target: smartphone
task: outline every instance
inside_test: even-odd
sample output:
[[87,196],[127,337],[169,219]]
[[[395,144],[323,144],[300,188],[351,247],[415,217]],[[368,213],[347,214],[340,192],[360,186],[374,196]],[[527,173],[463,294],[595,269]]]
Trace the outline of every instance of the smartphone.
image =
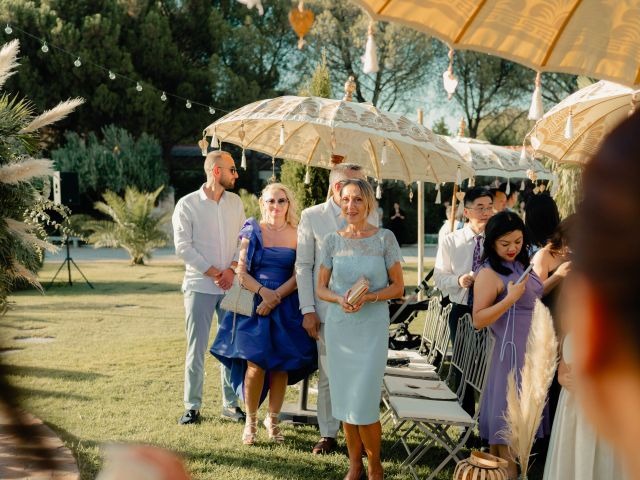
[[532,270],[533,266],[531,263],[515,283],[516,285],[520,283],[521,283],[528,273]]

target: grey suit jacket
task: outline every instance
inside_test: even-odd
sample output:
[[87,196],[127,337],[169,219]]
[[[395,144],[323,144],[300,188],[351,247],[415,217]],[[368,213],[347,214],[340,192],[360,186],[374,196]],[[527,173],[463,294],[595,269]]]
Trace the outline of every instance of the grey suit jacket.
[[[316,312],[323,323],[324,323],[328,307],[328,303],[317,298],[315,291],[322,259],[321,252],[325,236],[340,229],[344,222],[340,215],[340,211],[335,204],[331,206],[332,198],[327,202],[307,208],[302,213],[298,228],[297,253],[295,267],[298,292],[301,312],[305,313]],[[378,215],[374,209],[368,219],[373,225],[378,225]]]

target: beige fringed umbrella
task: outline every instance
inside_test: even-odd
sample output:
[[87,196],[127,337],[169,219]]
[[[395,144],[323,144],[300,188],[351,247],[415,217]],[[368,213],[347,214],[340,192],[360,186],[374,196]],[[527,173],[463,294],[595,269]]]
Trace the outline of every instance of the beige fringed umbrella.
[[640,89],[636,90],[607,81],[600,81],[584,88],[569,96],[544,115],[537,123],[529,135],[530,142],[537,154],[542,154],[559,163],[583,164],[596,152],[605,135],[629,115],[640,103]]
[[245,149],[258,151],[276,158],[292,160],[311,166],[332,168],[332,154],[344,157],[344,161],[361,165],[367,175],[374,178],[379,182],[385,179],[397,179],[408,184],[418,180],[438,183],[458,181],[473,176],[473,170],[448,143],[425,127],[400,115],[381,111],[371,105],[339,100],[310,97],[285,96],[255,102],[228,114],[207,127],[203,135],[212,137],[211,144],[217,146],[218,142],[232,143]]
[[356,4],[366,9],[374,19],[401,23],[435,36],[454,49],[467,49],[491,54],[519,63],[539,72],[561,72],[583,75],[618,82],[629,86],[640,85],[640,3],[636,0],[623,1],[543,0],[461,0],[453,2],[448,0],[351,0]]

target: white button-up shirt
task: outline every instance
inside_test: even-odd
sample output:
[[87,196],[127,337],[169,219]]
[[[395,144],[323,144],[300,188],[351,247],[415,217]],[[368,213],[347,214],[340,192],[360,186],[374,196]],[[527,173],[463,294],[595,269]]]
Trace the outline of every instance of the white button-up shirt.
[[468,223],[462,229],[454,231],[445,236],[437,251],[434,273],[434,280],[436,285],[444,294],[449,296],[450,301],[460,304],[467,304],[468,289],[460,287],[458,281],[459,277],[472,271],[473,257],[475,246],[474,238],[476,235]]
[[242,202],[238,195],[225,191],[217,202],[208,198],[203,187],[183,197],[177,202],[172,219],[176,254],[184,260],[186,269],[182,287],[183,292],[190,291],[212,294],[224,294],[223,290],[214,284],[214,279],[203,274],[212,266],[220,270],[228,268],[233,261],[238,241],[238,235],[246,219]]

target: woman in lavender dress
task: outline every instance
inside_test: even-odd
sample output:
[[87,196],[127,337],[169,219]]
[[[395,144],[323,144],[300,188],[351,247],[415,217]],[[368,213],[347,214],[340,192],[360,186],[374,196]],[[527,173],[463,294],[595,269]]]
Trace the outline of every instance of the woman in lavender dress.
[[[496,341],[489,376],[480,408],[479,424],[480,436],[490,443],[490,452],[508,461],[509,478],[517,479],[517,467],[501,434],[506,426],[504,414],[507,404],[506,395],[508,374],[512,369],[516,369],[516,380],[520,382],[519,372],[523,365],[526,346],[536,300],[541,298],[543,291],[542,283],[535,273],[528,274],[519,284],[515,284],[529,264],[528,250],[529,243],[523,221],[513,212],[500,212],[490,219],[486,226],[483,261],[475,281],[474,288],[473,320],[476,328],[489,327]],[[549,433],[548,408],[545,407],[542,423],[537,433],[538,438]]]

